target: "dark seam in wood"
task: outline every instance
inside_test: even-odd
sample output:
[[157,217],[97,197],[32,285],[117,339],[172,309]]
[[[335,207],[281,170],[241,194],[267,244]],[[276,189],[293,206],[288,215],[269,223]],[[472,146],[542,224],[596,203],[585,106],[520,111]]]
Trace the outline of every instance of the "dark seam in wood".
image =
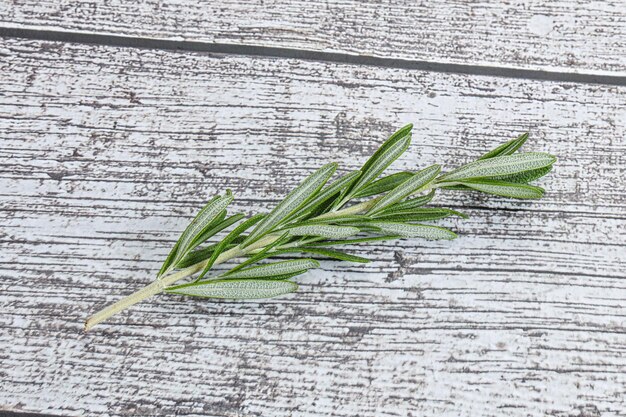
[[60,415],[56,415],[39,413],[19,412],[9,411],[0,410],[0,417],[60,417]]
[[534,80],[622,86],[626,86],[626,76],[562,72],[526,69],[424,61],[370,56],[289,48],[202,42],[196,41],[178,41],[163,39],[154,39],[115,35],[28,29],[4,27],[0,27],[0,37],[24,38],[33,40],[62,42],[148,49],[197,52],[264,57],[295,59],[313,61],[423,71]]

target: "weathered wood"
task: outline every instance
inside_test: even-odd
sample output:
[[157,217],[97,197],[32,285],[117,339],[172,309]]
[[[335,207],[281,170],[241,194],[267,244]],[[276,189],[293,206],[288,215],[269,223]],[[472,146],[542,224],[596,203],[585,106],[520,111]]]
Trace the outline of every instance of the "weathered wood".
[[373,1],[320,2],[304,0],[292,0],[280,2],[221,1],[217,2],[154,0],[135,2],[118,2],[30,0],[0,3],[0,23],[5,26],[68,31],[81,31],[129,36],[304,49],[437,62],[595,73],[608,72],[626,75],[626,15],[623,2],[564,0],[556,2],[534,2],[523,0],[508,2],[477,2],[462,0],[419,2],[407,0],[384,3]]
[[[3,39],[0,51],[0,130],[2,134],[0,168],[0,408],[74,415],[171,415],[257,416],[624,415],[626,376],[626,324],[622,300],[626,299],[625,132],[624,87],[538,82],[282,60],[216,56]],[[235,303],[161,296],[111,320],[91,334],[80,332],[88,313],[150,282],[181,228],[210,195],[230,186],[237,197],[235,206],[249,213],[266,209],[316,166],[337,159],[346,170],[356,168],[392,130],[409,121],[416,122],[414,145],[395,168],[412,169],[439,162],[454,166],[527,129],[533,133],[528,149],[549,151],[560,157],[556,170],[541,183],[550,191],[542,201],[520,202],[453,192],[439,196],[436,203],[471,213],[471,220],[450,223],[463,237],[451,242],[402,241],[358,246],[354,251],[374,259],[365,266],[323,261],[322,268],[300,279],[301,292],[271,301]]]

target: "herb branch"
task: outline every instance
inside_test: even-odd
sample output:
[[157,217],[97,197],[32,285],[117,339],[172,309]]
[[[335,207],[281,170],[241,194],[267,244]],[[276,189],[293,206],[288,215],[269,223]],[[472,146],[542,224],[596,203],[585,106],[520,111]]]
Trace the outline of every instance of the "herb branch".
[[[351,262],[369,262],[366,258],[329,248],[333,246],[402,238],[453,239],[458,236],[447,228],[425,223],[453,216],[468,218],[465,214],[446,208],[425,207],[433,198],[437,190],[477,191],[498,196],[522,199],[537,199],[543,197],[544,189],[529,184],[550,172],[557,158],[545,153],[516,153],[529,137],[524,134],[499,146],[470,163],[443,174],[438,164],[415,172],[401,172],[381,177],[382,173],[410,146],[412,125],[407,125],[392,135],[358,171],[348,173],[329,183],[337,168],[336,162],[325,165],[309,176],[267,215],[256,215],[247,219],[240,213],[228,216],[227,210],[234,197],[228,189],[223,196],[215,196],[204,206],[184,231],[164,262],[153,283],[94,314],[85,323],[86,330],[140,301],[161,292],[211,298],[240,299],[269,298],[297,291],[298,286],[291,279],[319,265],[317,259],[333,259]],[[236,258],[243,258],[242,262],[225,272],[215,273],[214,266]],[[270,257],[298,254],[303,257],[267,262]],[[213,243],[208,241],[234,224],[235,228]],[[196,278],[181,284],[173,285],[197,274]]]

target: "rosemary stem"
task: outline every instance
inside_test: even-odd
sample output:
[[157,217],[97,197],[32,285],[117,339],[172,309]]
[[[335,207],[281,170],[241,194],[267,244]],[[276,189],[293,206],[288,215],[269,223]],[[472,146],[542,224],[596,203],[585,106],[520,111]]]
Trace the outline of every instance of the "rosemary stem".
[[375,198],[370,200],[360,203],[354,205],[337,211],[333,211],[323,214],[310,220],[315,220],[330,219],[350,215],[358,214],[366,211],[370,209],[380,198]]
[[[152,283],[122,299],[108,306],[89,317],[85,323],[84,330],[87,331],[99,323],[124,310],[135,304],[161,292],[169,286],[182,279],[202,271],[209,260],[205,260],[172,274],[168,275],[156,280]],[[214,263],[216,265],[241,256],[272,243],[280,237],[270,235],[242,250],[239,246],[230,249],[219,255]]]

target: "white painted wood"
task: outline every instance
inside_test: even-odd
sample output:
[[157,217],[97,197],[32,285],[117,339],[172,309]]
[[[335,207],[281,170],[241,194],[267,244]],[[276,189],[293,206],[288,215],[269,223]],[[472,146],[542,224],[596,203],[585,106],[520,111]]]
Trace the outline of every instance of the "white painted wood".
[[230,0],[215,2],[167,0],[148,0],[143,2],[26,0],[18,2],[0,2],[0,24],[5,26],[66,31],[81,31],[128,36],[304,49],[437,62],[538,69],[571,72],[626,74],[626,15],[624,1],[563,0],[547,2],[523,0],[504,2],[479,2],[463,0],[429,1],[416,2],[408,0],[389,2],[351,0],[327,1],[290,0],[286,1],[248,1]]
[[[0,135],[0,409],[73,415],[306,416],[428,416],[625,415],[626,325],[623,303],[626,296],[625,132],[624,87],[542,82],[269,59],[256,59],[2,39],[0,52]],[[468,212],[473,218],[449,223],[463,237],[451,242],[406,241],[356,246],[354,252],[374,259],[366,265],[322,261],[322,268],[299,279],[302,290],[295,295],[263,302],[218,302],[161,295],[83,335],[83,320],[96,309],[150,282],[170,247],[195,211],[214,193],[230,186],[237,198],[235,206],[250,213],[269,208],[310,171],[330,160],[340,161],[344,170],[355,169],[391,131],[411,120],[416,123],[413,147],[394,167],[409,170],[439,162],[452,167],[529,128],[533,137],[527,149],[552,152],[560,157],[556,170],[540,184],[550,190],[542,201],[523,202],[452,192],[438,196],[435,203]]]

